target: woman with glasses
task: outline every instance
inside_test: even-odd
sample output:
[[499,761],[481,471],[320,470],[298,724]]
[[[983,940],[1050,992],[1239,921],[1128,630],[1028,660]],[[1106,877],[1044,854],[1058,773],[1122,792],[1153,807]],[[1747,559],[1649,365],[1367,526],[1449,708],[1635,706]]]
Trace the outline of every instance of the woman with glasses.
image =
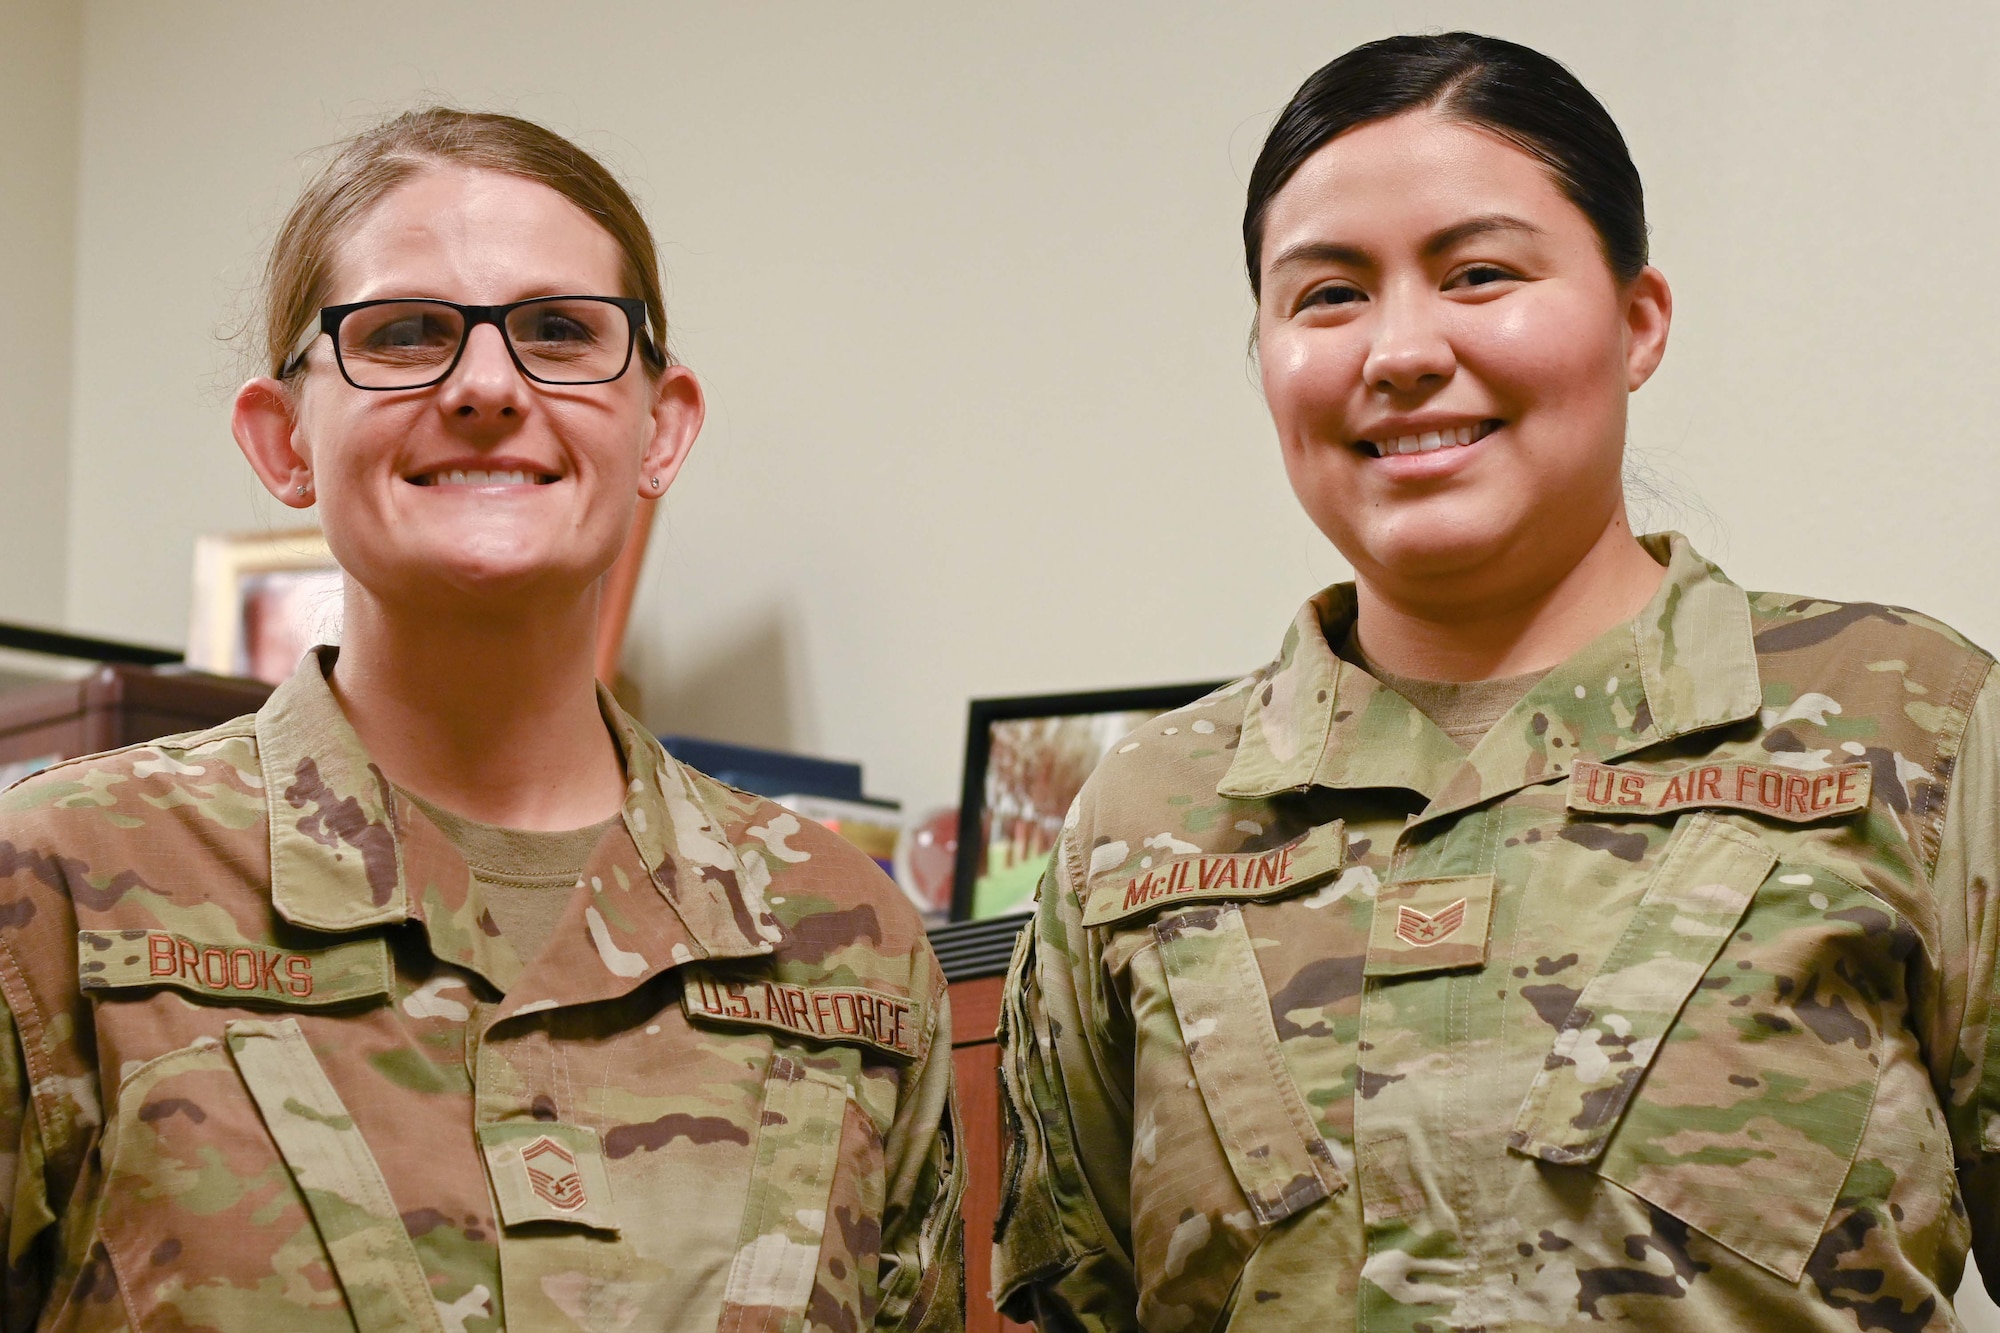
[[703,420],[697,380],[669,357],[653,241],[632,200],[598,162],[557,135],[515,118],[432,109],[398,117],[350,142],[304,193],[276,239],[267,274],[267,371],[236,396],[235,438],[273,496],[317,513],[346,577],[343,646],[315,650],[254,718],[52,768],[0,797],[0,1191],[10,1255],[0,1327],[428,1330],[943,1328],[961,1322],[962,1284],[945,987],[914,913],[867,859],[819,826],[678,765],[591,678],[599,580],[619,552],[637,501],[670,488]]
[[1007,1310],[1056,1330],[1360,1329],[1943,1330],[1973,1237],[1990,1280],[2000,1273],[2000,1025],[1992,1022],[2000,928],[2000,692],[1990,655],[1903,609],[1740,590],[1677,535],[1634,536],[1620,481],[1627,403],[1665,354],[1672,299],[1649,259],[1640,180],[1616,125],[1555,60],[1507,41],[1455,32],[1362,45],[1312,75],[1278,117],[1251,175],[1243,229],[1263,385],[1295,495],[1356,573],[1305,602],[1268,667],[1131,735],[1098,769],[1071,816],[1012,970],[1002,1056],[1013,1134],[995,1279]]

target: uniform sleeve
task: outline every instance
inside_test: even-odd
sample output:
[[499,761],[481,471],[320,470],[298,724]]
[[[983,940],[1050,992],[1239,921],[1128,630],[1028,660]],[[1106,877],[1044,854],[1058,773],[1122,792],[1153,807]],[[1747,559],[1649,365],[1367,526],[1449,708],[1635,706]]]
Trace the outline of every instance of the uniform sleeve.
[[0,999],[0,1230],[7,1238],[7,1262],[4,1289],[0,1289],[0,1331],[7,1333],[33,1328],[39,1316],[49,1288],[53,1214],[48,1201],[41,1133],[31,1100],[29,1082],[12,1010]]
[[1988,1290],[2000,1300],[2000,673],[1990,673],[1974,700],[1953,768],[1933,878],[1943,936],[1939,1005],[1944,1020],[1934,1042],[1950,1068],[1940,1071],[1948,1085],[1947,1114],[1963,1193],[1972,1226],[1974,1252]]
[[885,1144],[887,1191],[882,1214],[882,1302],[874,1324],[878,1329],[928,1333],[963,1330],[965,1301],[961,1204],[965,1171],[959,1146],[962,1135],[954,1089],[949,1000],[940,976],[923,1058],[911,1067],[897,1115]]
[[1007,980],[1000,1037],[1003,1115],[1008,1139],[994,1261],[994,1292],[1004,1314],[1052,1330],[1088,1330],[1095,1333],[1137,1329],[1136,1289],[1129,1239],[1131,1108],[1130,1041],[1113,1035],[1130,1027],[1108,1022],[1111,1005],[1091,939],[1083,928],[1076,886],[1080,878],[1071,828],[1042,883],[1033,922],[1021,933]]

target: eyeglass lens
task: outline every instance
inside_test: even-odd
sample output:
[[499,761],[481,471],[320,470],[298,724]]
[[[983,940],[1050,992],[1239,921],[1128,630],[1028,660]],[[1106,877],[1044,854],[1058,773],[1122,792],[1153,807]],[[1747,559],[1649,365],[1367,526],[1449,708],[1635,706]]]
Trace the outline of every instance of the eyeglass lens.
[[[416,387],[436,380],[450,367],[466,337],[466,322],[462,313],[446,304],[416,300],[387,302],[353,311],[339,325],[338,349],[344,371],[358,386],[373,388]],[[634,332],[623,309],[607,302],[564,297],[522,304],[505,315],[505,337],[530,375],[551,383],[589,383],[617,377],[627,362]]]

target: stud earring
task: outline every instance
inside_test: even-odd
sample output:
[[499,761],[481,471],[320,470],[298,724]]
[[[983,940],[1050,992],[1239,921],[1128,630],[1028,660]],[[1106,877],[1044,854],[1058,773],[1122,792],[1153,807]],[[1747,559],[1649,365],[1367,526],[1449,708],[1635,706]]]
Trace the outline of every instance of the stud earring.
[[651,487],[657,492],[661,487],[661,479],[656,476],[651,479]]
[[300,483],[296,488],[298,494],[302,496],[308,493],[309,488],[308,484]]

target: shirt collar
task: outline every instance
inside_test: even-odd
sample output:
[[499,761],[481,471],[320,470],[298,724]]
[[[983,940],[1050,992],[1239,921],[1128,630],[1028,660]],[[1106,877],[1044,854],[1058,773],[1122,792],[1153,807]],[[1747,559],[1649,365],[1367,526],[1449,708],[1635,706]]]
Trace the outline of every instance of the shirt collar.
[[[255,725],[271,833],[271,895],[278,914],[298,926],[343,932],[404,921],[423,914],[411,892],[391,787],[340,710],[326,678],[338,650],[323,646],[306,655],[299,668],[260,709]],[[691,955],[720,958],[767,954],[784,938],[761,893],[690,774],[600,688],[598,701],[618,747],[628,782],[622,819],[661,897],[685,927]]]
[[1429,799],[1425,817],[1446,813],[1530,784],[1564,776],[1578,758],[1606,760],[1685,734],[1753,717],[1761,700],[1747,596],[1676,533],[1642,537],[1644,547],[1668,568],[1660,588],[1639,616],[1606,632],[1554,669],[1467,755],[1406,700],[1333,652],[1357,613],[1353,584],[1334,585],[1309,600],[1296,616],[1277,658],[1249,694],[1237,754],[1217,791],[1225,797],[1259,799],[1312,787],[1409,789]]

